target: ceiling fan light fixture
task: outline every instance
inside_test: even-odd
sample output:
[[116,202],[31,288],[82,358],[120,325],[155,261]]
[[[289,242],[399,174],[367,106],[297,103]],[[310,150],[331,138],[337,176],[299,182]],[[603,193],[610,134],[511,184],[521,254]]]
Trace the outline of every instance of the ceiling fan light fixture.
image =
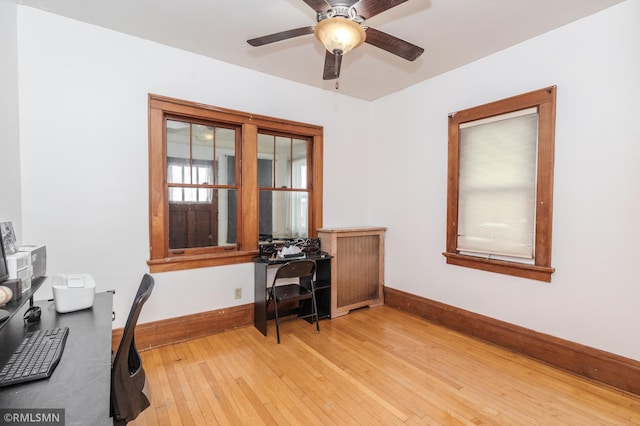
[[364,43],[366,36],[365,30],[357,23],[347,18],[341,17],[332,17],[320,21],[315,28],[314,33],[315,37],[321,42],[328,51],[335,54],[338,53],[343,55]]

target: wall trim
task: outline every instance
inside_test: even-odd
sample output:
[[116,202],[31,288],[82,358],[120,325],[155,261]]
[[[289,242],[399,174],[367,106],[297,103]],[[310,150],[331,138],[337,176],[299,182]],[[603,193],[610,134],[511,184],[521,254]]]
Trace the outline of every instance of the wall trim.
[[[137,349],[141,351],[194,339],[253,324],[254,312],[254,304],[248,304],[204,312],[136,325],[135,340]],[[119,328],[112,331],[112,350],[116,352],[123,334],[124,328]]]
[[422,297],[391,288],[385,287],[385,305],[414,314],[451,329],[530,357],[555,367],[636,395],[640,395],[640,362],[635,360],[545,334]]

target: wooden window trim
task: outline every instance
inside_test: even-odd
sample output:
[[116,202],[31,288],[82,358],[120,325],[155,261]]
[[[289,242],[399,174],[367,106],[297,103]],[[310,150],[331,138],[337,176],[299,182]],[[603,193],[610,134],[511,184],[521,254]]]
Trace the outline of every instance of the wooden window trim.
[[[309,214],[310,228],[310,238],[316,238],[318,228],[322,228],[323,194],[322,172],[323,168],[323,128],[319,126],[212,106],[153,94],[148,94],[149,120],[149,218],[150,258],[147,262],[152,273],[243,263],[250,262],[258,253],[258,207],[259,198],[257,186],[257,135],[259,130],[264,130],[294,134],[311,138],[312,142],[312,185],[310,197],[311,205]],[[238,210],[242,213],[238,225],[238,239],[237,250],[216,250],[212,252],[200,253],[193,251],[185,255],[176,255],[168,250],[168,220],[166,172],[166,146],[164,132],[164,117],[180,116],[232,124],[242,126],[241,156],[241,186],[238,196]]]
[[[446,250],[443,254],[449,264],[537,280],[547,282],[551,282],[551,275],[555,270],[551,265],[552,232],[553,184],[556,102],[557,86],[552,86],[454,113],[449,116],[448,139],[448,173]],[[463,123],[524,109],[537,106],[539,115],[538,144],[538,161],[536,203],[535,259],[534,265],[476,257],[458,253],[456,244],[458,232],[457,221],[458,216],[459,164],[459,126]]]

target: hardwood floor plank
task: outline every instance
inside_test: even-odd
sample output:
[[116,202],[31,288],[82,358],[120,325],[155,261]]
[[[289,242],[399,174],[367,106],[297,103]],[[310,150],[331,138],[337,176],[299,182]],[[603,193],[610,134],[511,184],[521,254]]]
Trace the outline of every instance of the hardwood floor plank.
[[382,306],[354,311],[347,315],[321,322],[321,334],[315,334],[315,327],[304,321],[292,321],[281,324],[281,345],[276,344],[274,324],[269,323],[266,338],[251,326],[144,352],[142,356],[146,373],[152,388],[152,405],[131,425],[480,425],[640,425],[640,398],[562,371],[502,348],[458,333],[410,314]]
[[185,379],[180,362],[182,359],[176,354],[176,350],[182,349],[183,345],[172,345],[164,348],[161,354],[161,358],[165,367],[166,373],[179,415],[180,419],[182,425],[188,426],[197,424],[194,416],[198,417],[199,413],[197,410],[194,410],[193,397],[188,383]]
[[[216,396],[222,405],[226,416],[232,424],[250,424],[249,421],[255,417],[253,408],[247,403],[242,391],[235,378],[228,366],[229,361],[224,357],[220,356],[207,360],[207,364],[212,375],[207,377],[208,381],[215,380],[214,388]],[[222,343],[228,333],[222,333],[219,339],[212,339],[208,337],[206,342],[209,346],[208,350],[212,353],[222,353],[225,349]]]
[[[157,416],[157,410],[152,409],[154,402],[152,395],[151,406],[147,411],[149,415],[145,417],[143,422],[139,423],[142,426],[158,426],[159,422]],[[148,368],[155,369],[159,367],[155,365],[154,355],[151,351],[141,352],[140,355],[142,363],[145,367],[148,366],[150,367]],[[153,389],[158,393],[157,397],[158,401],[162,401],[163,399],[161,394],[162,390],[160,389]]]
[[152,385],[151,406],[144,413],[143,418],[148,418],[146,412],[151,411],[151,407],[156,407],[158,422],[161,426],[176,424],[182,424],[179,417],[176,404],[176,400],[173,394],[162,358],[162,347],[157,350],[149,351],[153,356],[154,362],[151,368],[155,367],[155,369],[149,371],[153,371],[155,380],[151,379],[148,374],[148,365],[143,364],[147,378]]
[[209,385],[203,388],[203,395],[206,399],[211,409],[215,412],[216,420],[216,424],[221,425],[233,425],[236,417],[234,409],[223,391],[219,381],[214,376],[208,363],[200,363],[199,366],[202,377]]

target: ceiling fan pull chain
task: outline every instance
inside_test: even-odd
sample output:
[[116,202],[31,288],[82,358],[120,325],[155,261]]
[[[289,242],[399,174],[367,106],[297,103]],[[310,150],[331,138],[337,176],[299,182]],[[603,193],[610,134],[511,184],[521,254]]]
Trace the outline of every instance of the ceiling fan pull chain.
[[334,50],[335,63],[334,74],[336,77],[339,76],[341,66],[342,56],[342,51],[340,50]]

